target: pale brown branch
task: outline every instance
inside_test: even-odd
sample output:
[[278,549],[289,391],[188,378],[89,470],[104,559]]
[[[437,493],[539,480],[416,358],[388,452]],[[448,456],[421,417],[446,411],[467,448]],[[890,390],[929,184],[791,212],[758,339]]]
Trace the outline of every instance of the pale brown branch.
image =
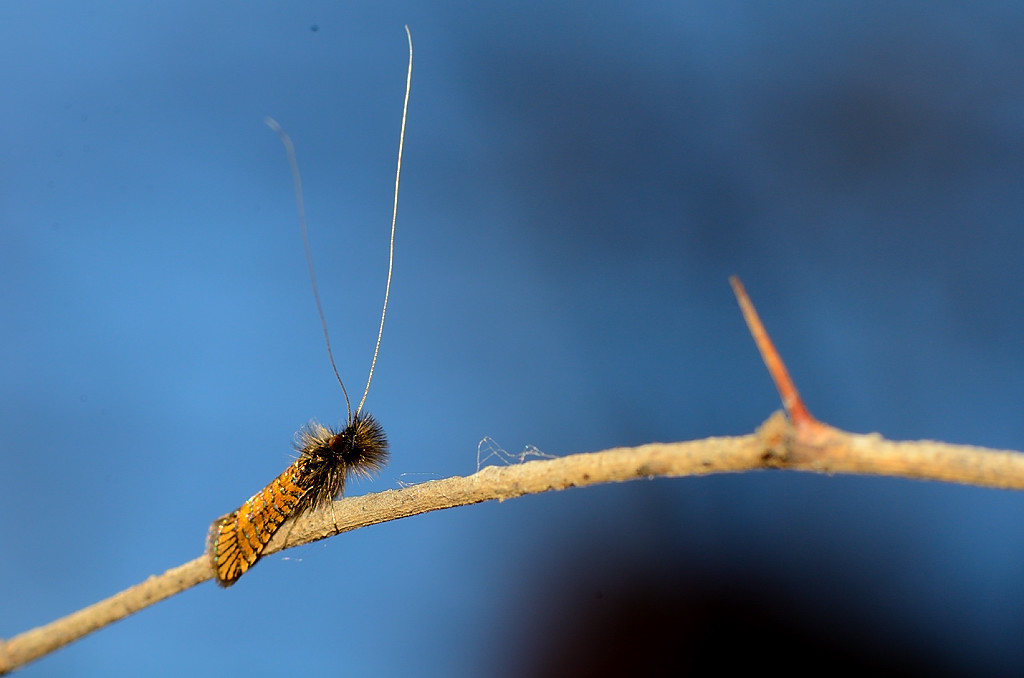
[[[895,476],[1006,489],[1024,489],[1024,454],[928,441],[892,442],[876,434],[856,435],[823,426],[825,435],[795,428],[782,413],[775,413],[754,435],[712,438],[687,442],[643,445],[500,467],[488,467],[468,477],[454,477],[405,488],[335,501],[332,507],[305,515],[280,530],[265,550],[267,554],[358,528],[441,509],[556,490],[644,478],[688,476],[775,468],[819,472]],[[0,674],[11,671],[126,616],[213,577],[205,555],[67,616],[0,643]]]
[[47,624],[22,633],[6,641],[0,641],[0,675],[7,673],[75,641],[88,634],[208,579],[212,576],[207,558],[203,556],[158,575],[154,575],[142,582],[108,598]]

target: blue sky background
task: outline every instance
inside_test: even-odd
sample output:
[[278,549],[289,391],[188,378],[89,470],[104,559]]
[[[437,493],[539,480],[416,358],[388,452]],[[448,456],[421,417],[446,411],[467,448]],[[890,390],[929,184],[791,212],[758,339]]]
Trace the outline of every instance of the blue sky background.
[[[0,554],[0,637],[43,624],[201,554],[209,522],[243,502],[290,463],[292,433],[309,418],[339,423],[345,406],[327,363],[304,264],[285,152],[262,118],[274,115],[294,138],[302,170],[319,281],[339,367],[352,392],[362,393],[383,287],[408,23],[416,46],[390,313],[367,409],[385,424],[394,460],[376,481],[352,484],[353,495],[475,470],[477,443],[487,435],[514,454],[530,444],[552,455],[751,431],[780,405],[726,283],[729,274],[741,275],[814,414],[847,430],[1024,450],[1024,268],[1024,7],[1019,3],[708,3],[200,3],[167,3],[3,3],[0,15],[0,470],[6,519]],[[1024,494],[929,483],[774,472],[605,486],[458,509],[386,524],[269,557],[227,592],[207,582],[31,665],[22,675],[565,675],[579,653],[607,653],[602,668],[700,660],[716,640],[707,621],[752,617],[762,626],[727,654],[772,631],[797,655],[835,647],[886,667],[1018,675],[1024,667]]]

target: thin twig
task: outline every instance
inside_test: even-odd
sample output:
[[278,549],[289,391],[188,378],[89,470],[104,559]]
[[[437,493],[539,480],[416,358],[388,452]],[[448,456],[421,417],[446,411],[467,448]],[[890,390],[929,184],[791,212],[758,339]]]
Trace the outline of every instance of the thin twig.
[[[751,332],[792,420],[777,411],[752,435],[614,449],[502,467],[488,467],[468,477],[454,477],[397,490],[339,500],[324,509],[301,515],[289,529],[280,529],[263,552],[268,554],[362,527],[441,509],[589,485],[658,477],[673,477],[766,469],[787,469],[832,474],[841,473],[903,477],[1006,489],[1024,489],[1024,454],[930,441],[891,442],[876,434],[862,435],[847,433],[824,424],[811,417],[740,281],[733,276],[731,282]],[[208,558],[203,556],[54,622],[0,642],[0,674],[6,673],[126,616],[213,577]]]
[[[500,467],[488,467],[468,477],[454,477],[401,489],[342,499],[327,508],[301,516],[290,529],[281,529],[265,550],[268,554],[355,529],[436,510],[563,489],[646,478],[690,476],[778,468],[833,474],[842,473],[906,477],[1006,489],[1024,489],[1024,454],[934,442],[892,442],[876,434],[858,435],[831,429],[833,433],[822,443],[807,443],[781,412],[775,414],[753,435],[711,438],[687,442],[643,445]],[[202,556],[68,616],[0,642],[0,674],[11,671],[126,616],[213,577],[206,557]]]

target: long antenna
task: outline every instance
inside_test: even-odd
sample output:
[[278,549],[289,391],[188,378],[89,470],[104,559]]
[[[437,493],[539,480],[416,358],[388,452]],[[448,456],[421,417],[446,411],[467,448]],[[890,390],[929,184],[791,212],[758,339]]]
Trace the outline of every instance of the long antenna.
[[315,301],[323,332],[330,363],[333,371],[345,397],[349,424],[352,419],[351,407],[348,394],[336,366],[333,356],[326,323],[318,291],[308,234],[301,179],[293,143],[288,135],[273,117],[265,117],[265,123],[279,135],[285,147],[291,168],[296,196],[300,225],[309,274],[313,290]]
[[392,274],[393,260],[395,227],[397,218],[397,211],[402,158],[407,111],[410,91],[413,61],[413,45],[410,30],[406,24],[405,29],[407,34],[409,49],[409,56],[406,87],[405,92],[399,142],[392,218],[389,253],[389,262],[386,288],[379,330],[376,344],[364,393],[356,410],[357,417],[366,399],[373,374],[379,350],[387,307]]
[[[345,397],[349,425],[353,420],[350,399],[333,357],[328,330],[320,299],[308,234],[300,172],[291,139],[275,119],[267,117],[264,122],[278,134],[284,144],[292,172],[301,231],[308,269],[318,314],[321,323],[330,364]],[[364,393],[356,410],[357,417],[366,399],[373,374],[379,350],[388,301],[393,268],[394,238],[397,216],[398,195],[408,104],[411,84],[413,48],[410,29],[405,25],[409,47],[409,58],[401,124],[389,249],[389,263],[385,294],[377,340]]]

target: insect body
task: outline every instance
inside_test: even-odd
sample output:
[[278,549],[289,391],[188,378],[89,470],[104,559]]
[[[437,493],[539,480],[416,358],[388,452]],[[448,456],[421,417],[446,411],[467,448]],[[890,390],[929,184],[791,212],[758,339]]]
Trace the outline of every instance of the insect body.
[[306,226],[300,176],[291,139],[273,119],[267,119],[267,124],[279,134],[286,148],[293,175],[300,223],[310,277],[331,364],[345,397],[348,408],[348,423],[339,433],[313,421],[298,432],[295,446],[299,456],[286,470],[236,510],[214,521],[207,537],[207,551],[214,577],[220,586],[229,587],[258,561],[271,538],[288,518],[298,516],[308,510],[327,506],[342,493],[346,479],[351,475],[369,475],[381,469],[388,460],[388,443],[383,429],[373,417],[362,412],[373,374],[386,314],[392,271],[399,179],[412,68],[412,37],[406,29],[409,40],[409,59],[398,154],[388,274],[380,326],[364,394],[353,416],[348,394],[335,366],[316,284]]
[[370,415],[357,413],[352,422],[339,433],[313,421],[299,432],[296,443],[299,456],[286,470],[239,508],[214,522],[209,535],[209,550],[217,581],[222,586],[230,586],[259,559],[266,544],[289,516],[297,516],[308,509],[326,506],[343,491],[346,478],[352,474],[367,475],[380,470],[388,461],[388,446],[385,434],[380,424]]

